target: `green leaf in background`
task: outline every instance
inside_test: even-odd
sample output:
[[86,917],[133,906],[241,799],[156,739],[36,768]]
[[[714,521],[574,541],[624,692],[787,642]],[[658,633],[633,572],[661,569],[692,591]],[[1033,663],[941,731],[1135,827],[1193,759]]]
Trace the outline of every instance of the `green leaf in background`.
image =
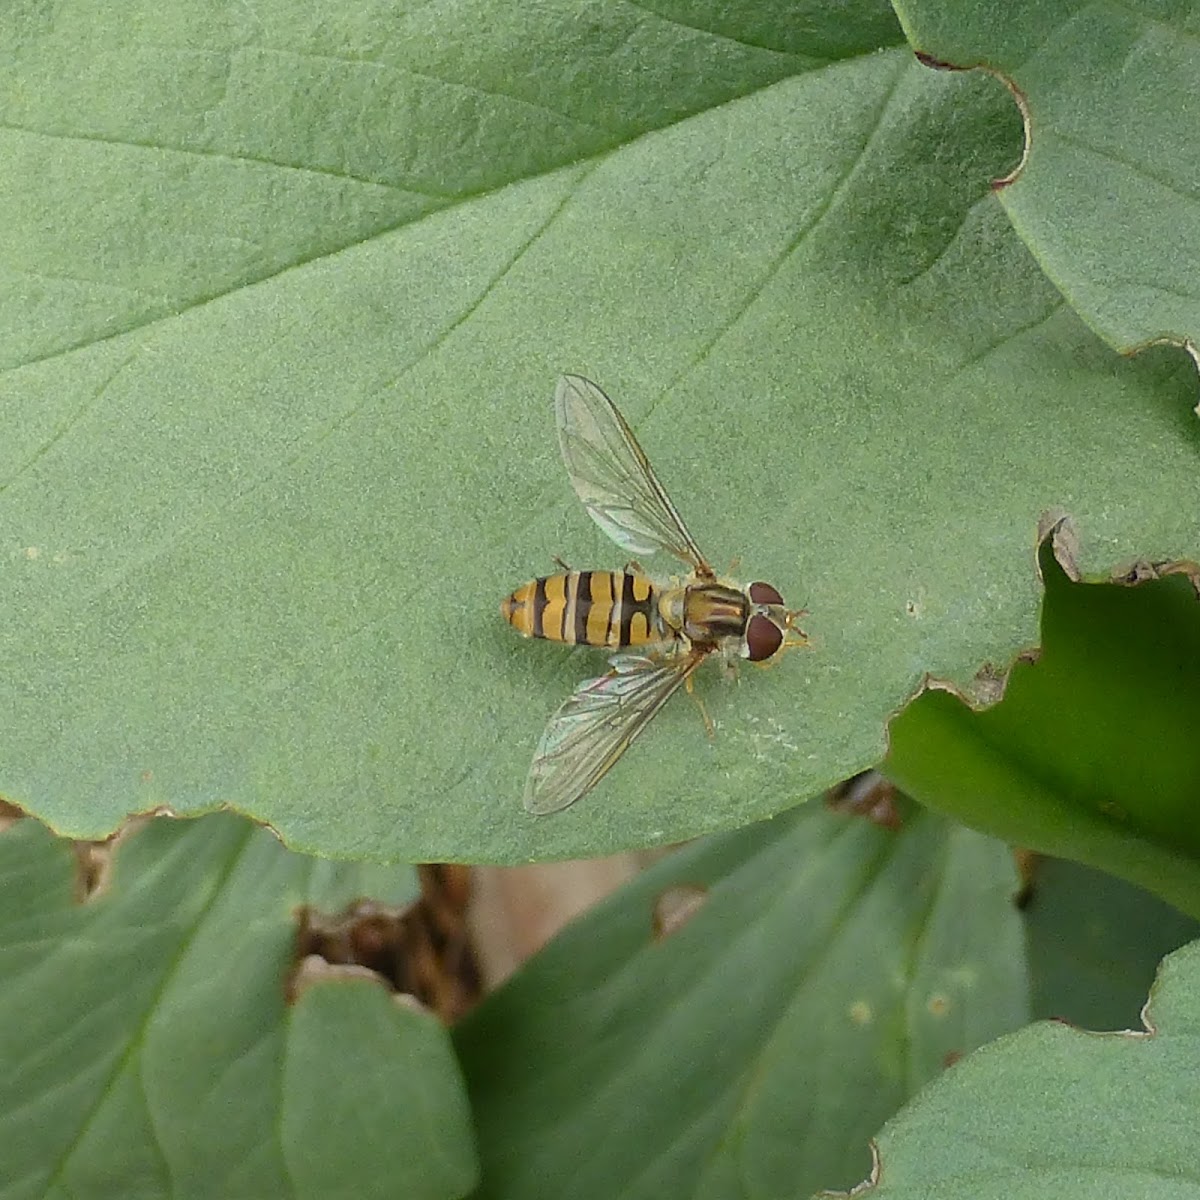
[[1027,952],[1032,1014],[1038,1018],[1056,1018],[1090,1030],[1114,1030],[1140,1027],[1140,1014],[1161,958],[1200,936],[1200,922],[1184,916],[1149,892],[1103,872],[1061,859],[1045,858],[1036,862],[1030,902],[1022,909],[1027,931]]
[[[467,1103],[446,1033],[435,1017],[398,1002],[374,981],[343,977],[307,985],[290,1007],[283,995],[295,948],[295,907],[302,903],[340,902],[386,883],[378,870],[329,872],[285,851],[270,834],[227,814],[192,822],[157,820],[125,835],[115,851],[109,887],[81,907],[71,902],[73,860],[69,846],[26,819],[0,836],[0,1062],[0,1191],[7,1199],[112,1195],[149,1197],[366,1197],[447,1198],[465,1195],[475,1183],[476,1165]],[[411,890],[410,872],[398,871],[382,895],[393,900]]]
[[1130,587],[1071,583],[1047,551],[1041,556],[1046,583],[1041,654],[1037,662],[1016,664],[1001,703],[977,713],[946,692],[927,691],[892,723],[890,752],[881,769],[914,797],[979,828],[1031,848],[1088,862],[1154,892],[1194,917],[1200,917],[1200,825],[1197,821],[1197,781],[1200,777],[1200,604],[1190,580],[1180,574]]
[[962,67],[986,66],[1011,81],[1027,110],[1027,156],[1015,181],[998,193],[1020,235],[1072,305],[1112,346],[1129,351],[1161,337],[1200,345],[1200,191],[1200,157],[1191,100],[1200,90],[1200,57],[1196,5],[1165,0],[1134,0],[1130,4],[1082,3],[1078,0],[1024,0],[999,6],[984,0],[901,0],[896,6],[914,48],[941,62]]
[[[669,15],[565,0],[529,7],[481,1],[448,7],[349,3],[316,20],[290,6],[74,7],[51,21],[24,7],[0,15],[4,91],[0,175],[9,197],[0,404],[0,793],[73,835],[98,836],[155,804],[194,814],[224,802],[268,822],[292,845],[329,854],[484,862],[568,856],[673,840],[762,818],[880,759],[886,723],[930,673],[966,688],[983,662],[1005,663],[1035,639],[1039,594],[1033,547],[1045,512],[1073,517],[1082,572],[1099,577],[1136,559],[1200,557],[1195,374],[1178,352],[1118,361],[1066,307],[1013,233],[988,188],[1020,155],[1020,119],[996,82],[927,71],[902,48],[887,9],[675,4]],[[704,549],[811,609],[812,649],[728,689],[706,672],[699,685],[719,729],[710,743],[691,705],[673,703],[595,795],[557,817],[535,821],[520,806],[523,778],[547,715],[602,659],[520,641],[496,614],[500,597],[560,555],[577,566],[620,566],[624,555],[595,530],[572,495],[556,450],[549,397],[564,368],[592,375],[622,406]]]
[[[1024,1022],[1028,1014],[1020,918],[1011,901],[1017,879],[1005,847],[903,802],[900,833],[811,804],[766,823],[708,840],[671,855],[562,934],[454,1032],[476,1115],[484,1184],[479,1198],[571,1196],[573,1200],[677,1196],[777,1195],[856,1183],[871,1169],[867,1143],[887,1117],[952,1058]],[[652,935],[657,900],[679,886],[707,892],[693,917],[660,941]]]
[[1083,1033],[1058,1023],[1038,1024],[976,1052],[923,1092],[879,1136],[880,1183],[864,1193],[874,1200],[930,1200],[969,1195],[974,1200],[1031,1200],[1052,1195],[1059,1200],[1095,1200],[1109,1197],[1183,1200],[1200,1194],[1195,1172],[1196,1115],[1200,1108],[1200,944],[1193,943],[1164,962],[1147,1008],[1147,1032],[1101,1035]]

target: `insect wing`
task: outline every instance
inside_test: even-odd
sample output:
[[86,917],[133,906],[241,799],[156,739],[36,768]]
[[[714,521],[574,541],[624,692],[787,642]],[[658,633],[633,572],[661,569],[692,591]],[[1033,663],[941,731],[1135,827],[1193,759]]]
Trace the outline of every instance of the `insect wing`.
[[525,790],[524,804],[528,811],[542,816],[568,807],[595,786],[672,695],[704,659],[705,653],[692,651],[661,660],[634,655],[615,656],[611,673],[583,682],[550,719],[537,748]]
[[559,381],[555,398],[557,423],[562,454],[574,489],[597,524],[621,547],[636,555],[663,549],[688,563],[702,577],[714,574],[684,525],[624,418],[600,388],[580,375],[565,375]]

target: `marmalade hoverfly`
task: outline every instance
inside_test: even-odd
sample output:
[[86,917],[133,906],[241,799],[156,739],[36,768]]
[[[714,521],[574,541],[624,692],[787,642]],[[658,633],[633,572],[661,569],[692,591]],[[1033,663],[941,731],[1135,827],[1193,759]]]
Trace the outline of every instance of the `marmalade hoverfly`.
[[795,623],[805,610],[788,610],[775,587],[759,581],[744,587],[717,576],[691,537],[621,413],[600,388],[580,375],[565,375],[558,382],[555,401],[560,448],[575,491],[597,524],[623,549],[635,555],[665,550],[690,566],[689,579],[666,586],[652,582],[635,561],[616,571],[566,570],[522,584],[501,603],[502,616],[524,636],[625,651],[612,656],[608,674],[583,682],[552,716],[539,742],[527,781],[523,803],[530,812],[543,815],[566,808],[593,788],[667,701],[709,655],[716,652],[730,670],[738,657],[761,663],[808,640]]

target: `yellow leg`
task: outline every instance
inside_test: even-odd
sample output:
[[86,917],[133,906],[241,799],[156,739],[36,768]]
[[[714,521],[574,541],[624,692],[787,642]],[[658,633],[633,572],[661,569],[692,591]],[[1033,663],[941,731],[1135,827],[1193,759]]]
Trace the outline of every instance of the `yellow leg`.
[[780,650],[786,650],[806,647],[810,645],[808,637],[796,624],[798,620],[808,615],[808,610],[789,610],[786,615],[785,639]]
[[695,701],[699,709],[705,725],[706,734],[710,740],[715,740],[715,726],[707,711],[702,699],[695,691],[693,678],[689,676],[684,684],[688,693]]

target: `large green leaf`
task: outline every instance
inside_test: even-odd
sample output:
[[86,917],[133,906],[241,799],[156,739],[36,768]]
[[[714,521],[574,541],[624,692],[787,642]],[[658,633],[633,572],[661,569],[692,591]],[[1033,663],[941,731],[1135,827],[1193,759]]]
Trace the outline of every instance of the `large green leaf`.
[[[570,1197],[574,1200],[788,1195],[794,1189],[853,1185],[869,1171],[868,1141],[900,1104],[951,1059],[1028,1019],[1021,922],[1011,902],[1016,876],[1004,846],[903,803],[904,825],[899,833],[810,804],[776,820],[705,841],[670,857],[562,934],[455,1031],[479,1127],[484,1197]],[[682,926],[659,941],[652,934],[659,898],[677,888],[703,892],[703,904]]]
[[1200,256],[1200,154],[1189,100],[1200,91],[1200,10],[1192,0],[1130,0],[1121,4],[1080,0],[1022,0],[999,7],[985,0],[901,0],[896,5],[915,48],[946,64],[985,66],[1009,79],[1026,111],[1027,154],[1016,179],[998,193],[1019,232],[1076,310],[1117,348],[1130,349],[1163,337],[1200,345],[1200,288],[1196,264]]
[[195,822],[156,821],[124,838],[115,852],[109,888],[82,907],[73,903],[71,849],[33,821],[20,822],[0,836],[0,1132],[0,1194],[7,1200],[37,1197],[378,1197],[451,1198],[470,1191],[476,1171],[469,1112],[447,1035],[435,1017],[398,1002],[370,979],[343,977],[309,984],[289,1007],[284,994],[296,942],[295,909],[300,903],[341,902],[366,892],[393,900],[409,889],[407,877],[394,873],[386,893],[379,872],[335,872],[285,851],[272,836],[240,818],[220,814]]
[[1130,587],[1072,583],[1045,554],[1046,597],[1040,659],[1014,667],[1003,701],[985,712],[972,712],[960,699],[940,691],[924,694],[891,724],[891,748],[882,768],[913,796],[979,828],[1027,846],[1091,863],[1155,892],[1200,919],[1200,826],[1197,822],[1197,782],[1200,778],[1200,689],[1200,605],[1191,582],[1180,574]]
[[1147,1032],[1097,1036],[1054,1023],[1039,1024],[977,1052],[921,1094],[879,1138],[880,1183],[863,1192],[874,1200],[940,1200],[969,1195],[975,1200],[1023,1200],[1052,1195],[1061,1200],[1193,1198],[1200,1195],[1195,1169],[1196,1119],[1200,1097],[1200,944],[1194,943],[1165,961],[1147,1007]]
[[[767,815],[879,758],[887,719],[930,673],[966,686],[984,661],[1005,662],[1037,636],[1036,528],[1049,510],[1072,516],[1082,570],[1102,574],[1133,559],[1196,556],[1200,488],[1189,374],[1181,355],[1117,361],[1060,302],[988,193],[1021,150],[1018,114],[998,83],[926,71],[905,50],[875,51],[897,34],[877,4],[846,11],[676,6],[667,14],[566,0],[526,8],[479,1],[456,6],[345,5],[317,19],[278,9],[75,7],[49,20],[24,7],[0,16],[5,72],[3,170],[13,216],[0,235],[9,257],[0,433],[0,522],[9,546],[0,580],[0,791],[62,829],[95,836],[151,804],[192,812],[225,802],[267,820],[292,844],[338,854],[490,860],[563,855],[680,838]],[[499,596],[561,555],[576,565],[621,565],[572,497],[556,452],[548,397],[562,368],[590,373],[622,404],[703,547],[811,608],[812,649],[731,689],[702,680],[716,740],[684,701],[670,707],[596,795],[558,817],[534,821],[519,806],[523,777],[546,715],[599,664],[594,656],[520,642],[496,615]]]

